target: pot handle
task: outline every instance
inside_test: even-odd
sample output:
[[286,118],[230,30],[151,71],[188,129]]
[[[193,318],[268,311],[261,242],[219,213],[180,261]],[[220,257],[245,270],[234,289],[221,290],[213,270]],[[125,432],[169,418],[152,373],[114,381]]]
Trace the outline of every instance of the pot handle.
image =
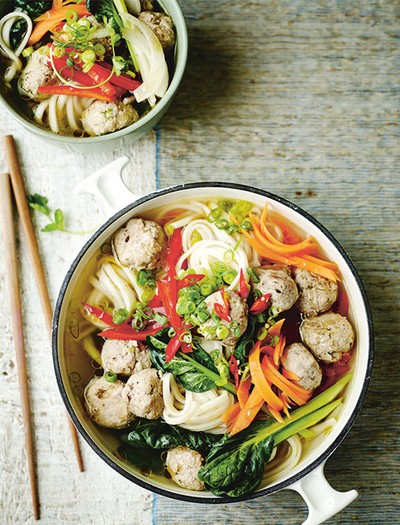
[[319,525],[342,510],[358,497],[358,493],[355,489],[347,492],[339,492],[332,488],[326,479],[324,472],[325,462],[307,475],[287,488],[299,493],[305,501],[308,507],[309,512],[307,520],[301,525]]
[[97,197],[105,206],[105,208],[111,215],[138,199],[139,196],[130,191],[122,179],[122,170],[130,160],[128,156],[122,156],[101,168],[86,178],[73,189],[76,195],[84,193],[89,193]]

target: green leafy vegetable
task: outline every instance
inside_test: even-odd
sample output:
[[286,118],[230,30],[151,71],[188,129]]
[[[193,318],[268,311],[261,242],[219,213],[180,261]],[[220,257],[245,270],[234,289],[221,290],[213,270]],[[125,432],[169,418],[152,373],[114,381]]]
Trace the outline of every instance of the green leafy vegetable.
[[86,0],[86,5],[88,10],[96,17],[99,22],[104,23],[104,20],[108,21],[111,24],[114,31],[118,33],[123,24],[117,9],[113,0]]
[[271,455],[273,448],[293,435],[316,424],[327,416],[341,403],[341,399],[334,400],[350,380],[351,373],[342,378],[334,385],[313,399],[305,405],[292,412],[290,418],[286,417],[283,423],[270,420],[262,420],[254,421],[250,427],[233,436],[226,435],[212,447],[206,459],[206,464],[199,470],[199,477],[214,494],[235,497],[241,496],[255,490],[261,483],[264,473],[265,465]]
[[249,321],[246,330],[240,339],[234,351],[234,355],[237,360],[242,364],[247,362],[249,353],[252,348],[253,348],[256,337],[257,325],[257,321],[255,316],[249,316]]
[[155,454],[153,449],[149,448],[137,448],[129,445],[124,442],[119,448],[119,453],[126,456],[129,462],[139,468],[143,469],[147,471],[149,470],[154,473],[163,473],[164,463],[162,459],[160,454]]
[[64,215],[61,209],[56,209],[52,220],[51,215],[51,211],[48,205],[48,198],[39,194],[35,193],[36,194],[29,195],[27,199],[29,206],[36,211],[46,216],[51,222],[44,226],[41,230],[43,232],[47,232],[60,231],[66,233],[81,235],[89,233],[88,231],[82,232],[77,232],[69,230],[64,227],[65,220]]
[[194,342],[194,351],[189,354],[178,352],[172,360],[167,363],[165,359],[165,349],[169,340],[168,329],[160,331],[156,336],[151,336],[147,337],[147,343],[150,350],[150,356],[152,361],[157,368],[163,371],[172,373],[177,381],[186,389],[193,392],[202,392],[221,387],[234,394],[236,393],[234,385],[221,376],[211,357],[201,346]]
[[179,446],[186,446],[192,450],[196,450],[204,454],[208,453],[211,448],[220,438],[220,436],[204,432],[193,432],[177,426],[172,426],[161,420],[155,420],[137,419],[134,428],[128,433],[122,435],[122,441],[133,447],[157,449],[162,450],[173,448]]
[[14,8],[19,8],[28,14],[33,20],[45,12],[52,8],[52,0],[40,0],[36,1],[26,0],[14,0]]

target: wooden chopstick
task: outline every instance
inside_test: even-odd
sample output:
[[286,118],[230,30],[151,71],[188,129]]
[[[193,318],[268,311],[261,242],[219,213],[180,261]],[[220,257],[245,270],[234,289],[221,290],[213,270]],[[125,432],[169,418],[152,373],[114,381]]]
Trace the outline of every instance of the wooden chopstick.
[[[52,325],[52,307],[49,295],[42,263],[39,249],[34,227],[32,221],[19,162],[14,139],[10,134],[3,138],[5,156],[9,167],[13,190],[23,230],[25,235],[34,273],[47,326],[51,341]],[[84,469],[77,431],[68,415],[69,426],[79,470],[82,472]]]
[[0,210],[0,217],[2,228],[4,247],[4,254],[6,262],[6,271],[9,288],[9,293],[14,339],[18,378],[19,387],[21,399],[23,423],[25,438],[25,443],[30,483],[34,516],[35,520],[39,520],[39,505],[37,484],[35,466],[35,451],[30,408],[29,390],[24,341],[23,326],[18,271],[15,237],[13,220],[12,199],[9,174],[5,173],[0,173],[0,195],[2,196]]

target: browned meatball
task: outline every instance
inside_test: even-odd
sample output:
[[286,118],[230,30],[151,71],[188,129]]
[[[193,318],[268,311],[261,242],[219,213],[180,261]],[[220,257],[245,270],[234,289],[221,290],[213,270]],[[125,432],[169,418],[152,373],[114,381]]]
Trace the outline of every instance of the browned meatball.
[[199,490],[204,490],[204,485],[198,477],[198,473],[203,463],[203,457],[199,452],[192,450],[187,447],[176,447],[168,451],[166,459],[166,467],[172,478],[172,480],[180,486],[187,489],[201,491]]
[[273,264],[274,265],[264,266],[254,270],[260,279],[259,283],[253,284],[254,288],[259,289],[262,294],[271,294],[270,304],[279,312],[285,311],[289,309],[294,305],[298,298],[298,292],[297,287],[291,276],[289,267],[285,265]]
[[164,407],[164,403],[162,395],[162,383],[159,377],[157,370],[153,369],[145,369],[136,373],[130,377],[125,386],[123,392],[123,396],[128,399],[130,411],[139,417],[149,419],[158,419],[162,414]]
[[121,264],[137,269],[155,270],[160,267],[161,261],[165,251],[167,243],[165,234],[161,226],[154,221],[146,220],[139,218],[133,218],[124,226],[118,230],[114,236],[113,242],[116,253]]
[[128,341],[108,339],[103,345],[101,355],[104,369],[119,374],[129,376],[135,372],[141,371],[146,368],[151,368],[151,362],[148,350],[139,348],[137,341]]
[[300,326],[300,334],[303,341],[318,360],[329,363],[338,361],[343,353],[347,352],[352,348],[354,341],[354,331],[352,326],[346,318],[336,313],[328,312],[315,317],[304,319]]
[[175,32],[172,20],[168,15],[159,12],[141,11],[138,18],[152,30],[157,37],[161,44],[161,45],[165,52],[171,51],[175,47],[176,39]]
[[293,275],[299,291],[299,297],[296,305],[300,312],[307,316],[314,316],[320,313],[328,311],[335,302],[337,298],[338,288],[336,281],[333,281],[300,268],[295,268]]
[[134,107],[129,104],[125,104],[119,101],[115,102],[108,102],[99,100],[95,100],[82,114],[82,124],[85,131],[89,134],[94,136],[98,136],[113,132],[131,125],[139,119],[139,115]]
[[301,387],[307,390],[312,390],[316,388],[320,385],[322,378],[322,373],[320,367],[311,352],[301,343],[294,343],[285,348],[281,361],[284,367],[295,374],[300,379],[297,381],[292,381]]
[[128,401],[122,394],[124,387],[124,383],[118,380],[108,383],[104,377],[95,377],[90,381],[85,390],[85,407],[92,420],[100,426],[110,428],[122,428],[128,425],[134,418],[134,414],[129,410]]
[[38,93],[38,88],[52,81],[55,77],[54,71],[49,64],[49,58],[38,50],[33,52],[21,76],[21,87],[27,94],[31,98],[38,101],[48,98],[51,95],[45,94]]

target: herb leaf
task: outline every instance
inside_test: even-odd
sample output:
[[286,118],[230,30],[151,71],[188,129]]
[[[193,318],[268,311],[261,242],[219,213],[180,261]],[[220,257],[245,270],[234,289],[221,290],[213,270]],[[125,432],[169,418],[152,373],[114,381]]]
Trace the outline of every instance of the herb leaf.
[[64,229],[64,215],[61,209],[56,209],[54,213],[54,222],[57,226],[59,230],[63,231]]
[[50,214],[50,209],[47,204],[48,202],[48,198],[39,194],[35,193],[36,194],[30,195],[27,197],[28,203],[31,208],[47,216],[51,215]]
[[42,232],[51,232],[55,231],[59,229],[56,223],[50,223],[41,229]]

